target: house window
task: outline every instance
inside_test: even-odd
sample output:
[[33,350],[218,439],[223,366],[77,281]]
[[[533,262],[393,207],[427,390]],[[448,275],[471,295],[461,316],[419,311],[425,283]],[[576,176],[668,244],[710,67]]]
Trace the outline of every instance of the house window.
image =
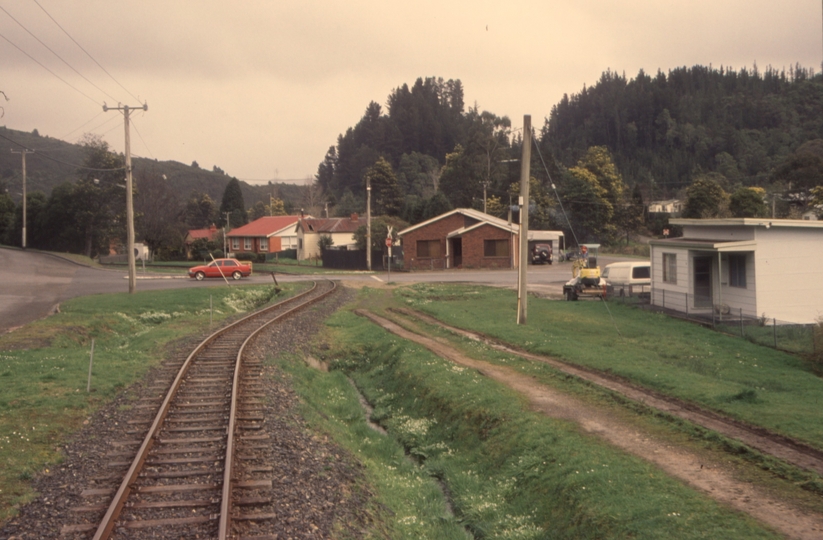
[[299,249],[303,250],[303,239],[298,239],[299,247]]
[[261,252],[268,251],[269,247],[268,246],[268,238],[261,238],[260,241],[260,250]]
[[239,239],[237,238],[232,238],[231,244],[232,250],[238,250],[239,248]]
[[746,288],[747,285],[746,280],[746,255],[729,255],[728,261],[729,263],[729,285],[733,287]]
[[252,249],[252,239],[250,238],[244,238],[244,250],[247,251],[251,251]]
[[417,243],[417,254],[418,258],[437,258],[441,257],[441,242],[438,240],[419,240]]
[[677,283],[677,255],[670,253],[663,253],[663,282],[675,284]]
[[509,257],[509,241],[504,239],[502,240],[484,240],[484,257]]

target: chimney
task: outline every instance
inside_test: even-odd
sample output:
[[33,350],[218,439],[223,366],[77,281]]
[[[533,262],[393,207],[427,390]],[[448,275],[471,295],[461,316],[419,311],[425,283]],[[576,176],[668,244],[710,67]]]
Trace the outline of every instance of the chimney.
[[358,214],[356,213],[352,213],[351,216],[351,221],[354,222],[358,222]]

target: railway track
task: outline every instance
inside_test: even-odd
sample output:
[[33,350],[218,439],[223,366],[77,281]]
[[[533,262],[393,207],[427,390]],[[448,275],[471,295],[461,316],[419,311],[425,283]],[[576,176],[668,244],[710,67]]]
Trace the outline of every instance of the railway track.
[[[102,539],[115,538],[232,538],[232,523],[268,520],[274,516],[259,510],[272,501],[264,493],[272,486],[270,458],[265,451],[270,435],[266,432],[263,411],[262,363],[246,358],[246,347],[260,331],[331,294],[337,286],[331,281],[315,284],[306,292],[255,312],[215,332],[200,343],[181,364],[164,396],[138,405],[146,414],[131,421],[124,431],[124,440],[112,442],[109,480],[122,478],[118,487],[93,487],[82,492],[89,504],[72,509],[79,516],[86,516],[83,522],[63,525],[60,536]],[[87,516],[104,514],[97,524]]]

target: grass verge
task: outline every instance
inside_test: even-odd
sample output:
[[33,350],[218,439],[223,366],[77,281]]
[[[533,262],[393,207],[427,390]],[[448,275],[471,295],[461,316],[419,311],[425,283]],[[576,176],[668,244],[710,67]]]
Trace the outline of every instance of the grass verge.
[[[420,465],[414,468],[445,483],[457,518],[443,517],[444,502],[438,500],[427,514],[403,503],[408,495],[392,491],[402,478],[396,476],[405,463],[398,451],[372,452],[374,436],[362,430],[349,436],[347,426],[363,423],[356,399],[339,374],[312,374],[310,381],[298,386],[308,404],[322,412],[327,403],[345,402],[347,409],[327,415],[324,427],[347,446],[366,463],[379,500],[394,512],[394,517],[387,517],[393,538],[448,538],[427,531],[441,521],[460,523],[477,538],[511,538],[526,539],[552,537],[598,538],[697,538],[716,537],[775,538],[751,519],[733,512],[681,485],[641,460],[626,455],[597,440],[580,434],[575,426],[529,412],[520,396],[470,370],[443,361],[420,347],[402,341],[349,312],[338,312],[327,322],[331,332],[326,341],[335,345],[325,355],[334,368],[350,375],[375,409],[373,415]],[[338,380],[336,393],[322,393],[318,380]],[[414,492],[426,483],[424,479],[405,482]]]
[[403,304],[425,312],[451,325],[475,330],[535,353],[553,356],[570,363],[614,374],[656,391],[692,402],[806,442],[823,450],[823,424],[819,420],[819,404],[823,402],[823,380],[815,374],[811,363],[799,357],[757,345],[746,340],[722,334],[660,314],[635,309],[615,303],[609,303],[609,312],[601,302],[570,302],[529,299],[528,325],[516,325],[516,297],[510,291],[473,286],[424,284],[398,289],[396,295]]

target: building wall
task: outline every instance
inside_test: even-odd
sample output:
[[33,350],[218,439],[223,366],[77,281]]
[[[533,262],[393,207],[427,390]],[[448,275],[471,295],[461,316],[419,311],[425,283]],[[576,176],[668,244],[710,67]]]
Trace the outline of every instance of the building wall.
[[[353,233],[305,233],[302,230],[298,232],[298,243],[297,254],[298,260],[303,260],[321,257],[319,243],[320,237],[323,235],[331,236],[334,246],[350,245],[355,243],[356,241]],[[302,248],[300,247],[300,240],[302,240]]]
[[[658,246],[652,245],[651,250],[651,275],[652,291],[651,304],[684,312],[689,311],[690,286],[691,278],[689,270],[691,263],[688,249]],[[677,278],[677,283],[667,283],[663,281],[663,253],[671,253],[677,256],[676,266]]]
[[[512,268],[513,257],[516,253],[517,235],[513,242],[511,233],[491,225],[485,225],[462,235],[462,268]],[[505,257],[484,257],[484,240],[506,240],[509,244],[509,255]]]
[[757,247],[755,252],[754,269],[756,274],[758,299],[757,304],[758,314],[784,321],[800,323],[815,323],[823,314],[823,229],[813,228],[792,228],[772,227],[768,229],[757,227],[756,234]]
[[[406,234],[401,238],[404,249],[404,264],[405,268],[422,270],[429,269],[446,269],[447,244],[446,239],[447,234],[464,226],[464,218],[462,214],[457,213]],[[439,240],[441,244],[441,257],[436,258],[426,257],[417,257],[417,242],[422,240]],[[466,257],[466,249],[464,244],[462,256]]]
[[[721,256],[720,289],[719,294],[715,295],[717,302],[730,306],[732,315],[738,315],[741,308],[744,317],[758,317],[757,292],[757,281],[755,273],[755,252],[723,252]],[[729,255],[746,255],[746,288],[730,285],[730,270]],[[717,271],[716,255],[713,267],[713,272]]]

